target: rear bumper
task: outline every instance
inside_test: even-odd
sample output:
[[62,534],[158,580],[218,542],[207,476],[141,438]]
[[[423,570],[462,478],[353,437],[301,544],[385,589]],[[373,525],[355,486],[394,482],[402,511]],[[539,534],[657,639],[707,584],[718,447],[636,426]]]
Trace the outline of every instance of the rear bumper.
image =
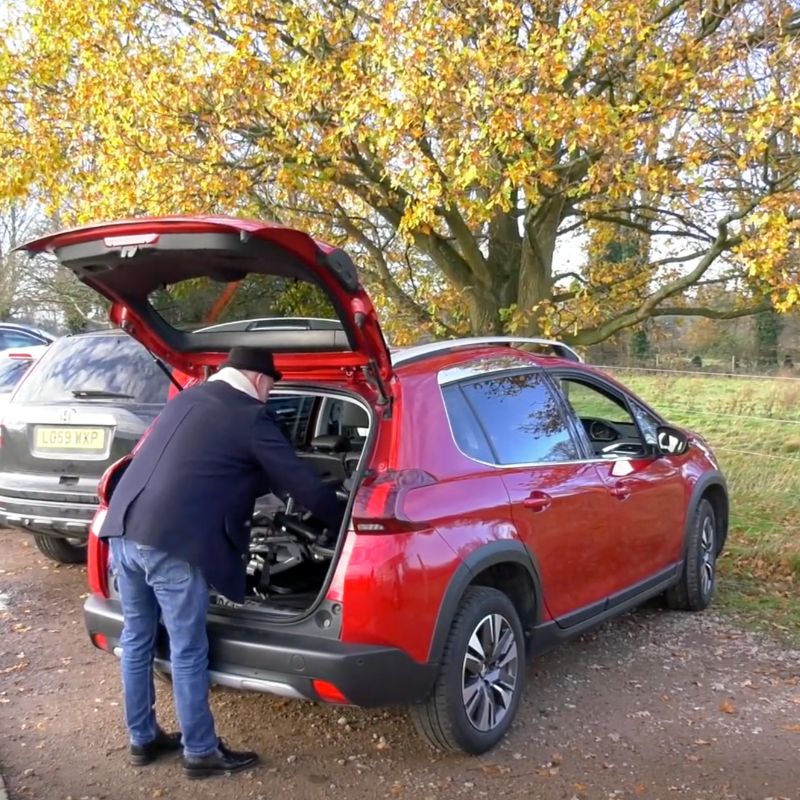
[[0,525],[22,528],[49,535],[74,538],[85,538],[99,503],[97,495],[98,478],[94,476],[69,477],[57,474],[29,473],[5,470],[0,473]]
[[[417,703],[423,701],[431,692],[437,672],[436,664],[419,664],[398,648],[345,643],[338,640],[293,633],[283,630],[243,622],[232,625],[209,620],[209,672],[212,682],[239,689],[266,692],[299,699],[323,701],[313,686],[313,680],[327,681],[337,687],[352,705],[371,707]],[[100,634],[106,638],[109,651],[120,654],[119,640],[122,628],[122,615],[118,602],[92,595],[83,606],[89,636]],[[158,642],[156,668],[165,672],[170,671],[166,637],[161,635]]]
[[0,490],[0,525],[23,528],[46,534],[79,538],[85,538],[88,534],[91,521],[97,509],[97,502],[70,502],[62,500],[49,500],[10,496]]

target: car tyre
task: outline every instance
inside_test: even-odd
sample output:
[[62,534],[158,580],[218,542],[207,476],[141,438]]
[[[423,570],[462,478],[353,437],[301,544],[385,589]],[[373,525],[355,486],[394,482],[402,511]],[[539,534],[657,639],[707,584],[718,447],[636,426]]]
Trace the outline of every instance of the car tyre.
[[35,544],[43,555],[52,560],[64,564],[78,564],[85,563],[87,556],[87,544],[83,543],[79,545],[73,544],[65,538],[51,536],[43,534],[33,534]]
[[702,499],[695,511],[689,533],[684,564],[679,582],[665,592],[665,598],[668,607],[675,610],[700,611],[708,607],[714,596],[716,585],[716,558],[718,550],[716,517],[713,506],[707,499]]
[[488,751],[501,740],[510,726],[516,713],[523,693],[525,673],[525,643],[522,626],[514,605],[506,595],[494,588],[473,585],[467,589],[451,625],[438,674],[431,695],[424,703],[412,707],[412,715],[419,732],[428,743],[443,751],[461,751],[476,755]]

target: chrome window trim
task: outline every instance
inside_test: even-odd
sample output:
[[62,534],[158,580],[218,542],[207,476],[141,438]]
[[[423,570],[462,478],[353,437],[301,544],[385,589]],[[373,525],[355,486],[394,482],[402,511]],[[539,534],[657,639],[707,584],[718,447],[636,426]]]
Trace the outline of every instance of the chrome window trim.
[[[437,373],[437,381],[440,387],[484,377],[488,378],[500,375],[508,375],[532,372],[539,372],[544,371],[542,367],[525,358],[510,354],[506,355],[486,357],[477,363],[473,362],[463,365],[445,367]],[[485,368],[485,364],[494,362],[495,366]]]
[[557,356],[561,350],[565,354],[558,356],[578,363],[583,363],[581,356],[570,346],[562,342],[552,339],[529,337],[497,336],[486,336],[484,337],[471,337],[446,340],[394,350],[391,354],[392,366],[399,366],[404,363],[431,355],[447,352],[451,350],[492,345],[505,345],[510,346],[517,345],[532,344],[551,347]]

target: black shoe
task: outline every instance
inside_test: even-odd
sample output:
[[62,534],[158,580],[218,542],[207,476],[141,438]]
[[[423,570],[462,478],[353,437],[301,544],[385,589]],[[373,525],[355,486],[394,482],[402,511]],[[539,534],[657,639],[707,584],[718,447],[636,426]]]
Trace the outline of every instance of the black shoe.
[[178,751],[181,747],[181,732],[167,733],[159,728],[156,738],[146,745],[130,745],[129,763],[134,766],[143,766],[148,764],[155,760],[160,755],[167,752]]
[[194,758],[183,757],[183,771],[187,778],[198,779],[220,774],[227,774],[242,771],[255,766],[258,762],[259,758],[256,753],[247,751],[241,752],[233,751],[226,747],[222,740],[219,740],[218,748],[216,752],[204,757]]

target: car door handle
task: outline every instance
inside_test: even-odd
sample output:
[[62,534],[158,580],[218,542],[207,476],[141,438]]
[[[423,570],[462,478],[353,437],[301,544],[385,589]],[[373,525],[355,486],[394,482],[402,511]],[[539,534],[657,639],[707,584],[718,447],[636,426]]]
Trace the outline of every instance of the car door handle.
[[621,500],[623,500],[629,497],[632,491],[633,481],[619,480],[611,487],[610,492],[613,496]]
[[537,491],[532,493],[522,501],[524,507],[536,512],[545,511],[550,505],[553,499],[546,493]]

